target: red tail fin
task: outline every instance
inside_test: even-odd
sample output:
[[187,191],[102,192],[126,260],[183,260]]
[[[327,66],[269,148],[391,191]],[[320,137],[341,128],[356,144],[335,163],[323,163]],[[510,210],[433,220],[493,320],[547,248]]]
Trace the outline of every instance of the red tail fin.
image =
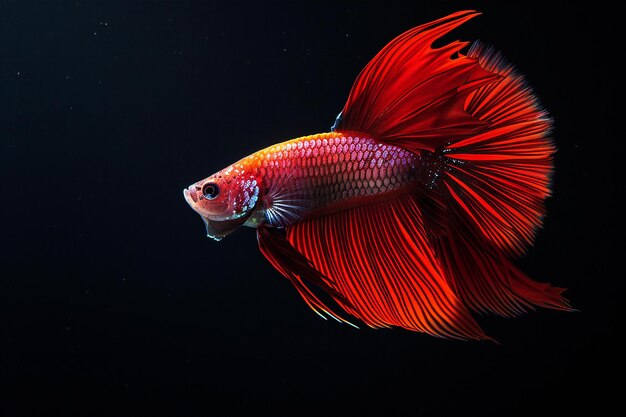
[[489,123],[489,128],[478,134],[453,143],[444,151],[449,163],[444,185],[455,203],[465,209],[467,216],[488,240],[511,255],[521,255],[532,242],[537,229],[541,224],[545,212],[544,201],[550,194],[550,177],[553,169],[552,156],[555,150],[549,135],[551,122],[546,113],[538,104],[530,88],[525,83],[523,78],[494,51],[476,43],[470,50],[468,56],[477,60],[482,67],[501,76],[500,80],[481,87],[470,94],[466,102],[466,110],[475,117]]
[[439,250],[452,286],[471,308],[480,311],[490,311],[505,316],[518,314],[533,306],[538,306],[571,311],[568,302],[560,295],[564,290],[530,280],[509,261],[508,257],[521,255],[532,242],[545,214],[544,201],[550,194],[550,177],[553,169],[552,156],[555,150],[549,135],[551,122],[520,75],[497,53],[476,43],[467,54],[488,71],[498,74],[501,78],[472,92],[467,99],[465,109],[476,118],[489,123],[488,128],[477,134],[452,143],[443,150],[446,161],[446,169],[442,181],[448,205],[449,234],[440,241]]

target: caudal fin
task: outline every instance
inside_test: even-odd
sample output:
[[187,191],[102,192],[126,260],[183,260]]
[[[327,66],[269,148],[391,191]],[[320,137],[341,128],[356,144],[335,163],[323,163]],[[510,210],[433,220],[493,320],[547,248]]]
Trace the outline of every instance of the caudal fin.
[[514,266],[508,258],[522,255],[533,242],[537,229],[541,227],[545,211],[544,201],[549,195],[555,148],[550,137],[551,121],[522,76],[495,51],[476,42],[468,52],[468,58],[475,59],[481,67],[501,78],[471,92],[466,99],[465,110],[477,119],[487,123],[487,128],[472,136],[450,143],[440,151],[446,161],[439,192],[445,196],[449,215],[448,234],[437,243],[451,285],[473,310],[493,312],[505,316],[515,315],[535,306],[564,310],[572,310],[562,295],[563,289],[533,281]]
[[545,212],[544,201],[550,194],[550,181],[553,169],[552,158],[555,148],[549,136],[551,129],[551,120],[542,108],[524,78],[494,50],[475,42],[467,56],[477,61],[481,67],[500,76],[498,80],[472,91],[466,100],[465,110],[477,119],[488,123],[488,127],[479,133],[446,146],[444,152],[446,158],[445,187],[452,201],[465,211],[467,219],[473,223],[489,241],[509,254],[519,256],[532,244],[536,231],[541,225]]

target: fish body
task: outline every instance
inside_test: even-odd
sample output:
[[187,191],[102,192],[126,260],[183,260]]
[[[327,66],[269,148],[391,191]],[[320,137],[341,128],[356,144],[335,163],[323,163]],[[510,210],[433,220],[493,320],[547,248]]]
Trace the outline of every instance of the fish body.
[[207,182],[218,181],[225,177],[233,177],[241,198],[235,201],[231,219],[246,212],[251,217],[244,225],[255,227],[262,226],[285,227],[304,220],[333,213],[342,210],[385,200],[410,191],[422,181],[423,168],[420,156],[397,146],[381,143],[364,134],[355,133],[328,132],[298,138],[283,142],[259,151],[241,160],[208,178],[189,187],[187,195],[195,194],[196,201],[203,200],[202,185]]
[[407,31],[385,46],[360,73],[330,132],[296,138],[263,149],[184,189],[185,200],[204,220],[208,236],[219,240],[244,225],[256,228],[259,248],[271,264],[290,281],[306,303],[321,316],[352,324],[349,315],[374,328],[398,327],[439,337],[459,339],[488,339],[471,313],[493,313],[507,318],[537,307],[571,311],[562,289],[531,280],[512,263],[531,246],[545,214],[545,200],[549,195],[555,148],[550,136],[552,122],[523,77],[494,50],[475,42],[466,54],[462,52],[469,43],[457,41],[434,49],[432,42],[477,15],[474,11],[462,11]]

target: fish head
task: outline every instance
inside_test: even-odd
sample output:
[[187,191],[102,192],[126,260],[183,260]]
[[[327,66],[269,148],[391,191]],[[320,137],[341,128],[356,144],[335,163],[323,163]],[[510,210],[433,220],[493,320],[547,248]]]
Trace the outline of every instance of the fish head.
[[183,190],[184,197],[191,208],[201,216],[205,224],[208,237],[218,240],[231,233],[246,222],[254,210],[259,197],[259,186],[255,177],[245,171],[243,166],[232,165],[206,178],[191,185]]

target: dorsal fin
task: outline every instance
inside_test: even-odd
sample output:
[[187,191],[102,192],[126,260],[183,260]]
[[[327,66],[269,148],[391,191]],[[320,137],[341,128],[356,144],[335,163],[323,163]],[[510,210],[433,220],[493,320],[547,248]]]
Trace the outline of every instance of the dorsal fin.
[[470,136],[486,124],[464,110],[465,100],[470,93],[479,87],[497,79],[498,75],[479,67],[477,60],[460,55],[459,51],[466,46],[466,42],[455,41],[438,48],[431,47],[434,41],[479,14],[473,11],[462,11],[412,29],[395,38],[376,55],[360,73],[353,86],[345,106],[335,122],[333,129],[340,131],[355,131],[367,133],[379,140],[415,151],[424,150],[432,151],[454,139]]

